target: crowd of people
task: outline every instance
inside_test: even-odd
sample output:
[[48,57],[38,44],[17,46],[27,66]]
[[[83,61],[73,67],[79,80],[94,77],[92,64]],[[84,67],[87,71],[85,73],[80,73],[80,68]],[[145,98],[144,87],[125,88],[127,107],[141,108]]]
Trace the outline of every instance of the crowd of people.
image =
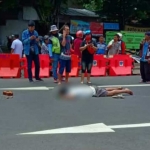
[[[60,37],[59,30],[56,25],[52,25],[50,28],[49,34],[45,35],[42,39],[39,37],[38,33],[35,29],[35,22],[29,20],[28,27],[22,34],[21,40],[19,40],[19,35],[14,35],[14,39],[11,46],[11,52],[16,54],[20,54],[20,59],[24,53],[27,60],[28,68],[28,74],[29,82],[33,82],[31,67],[32,69],[32,61],[34,61],[35,67],[35,79],[39,81],[43,81],[39,76],[40,65],[39,62],[39,54],[48,54],[52,61],[52,70],[54,82],[60,84],[62,83],[62,76],[65,69],[66,73],[65,82],[69,82],[68,78],[71,71],[71,55],[72,53],[78,56],[81,60],[81,84],[85,83],[84,82],[84,76],[87,72],[87,83],[91,83],[90,78],[91,71],[93,63],[93,56],[96,55],[107,55],[107,56],[119,54],[126,54],[124,41],[122,39],[122,33],[117,33],[111,41],[106,45],[103,35],[100,36],[97,43],[93,38],[90,30],[84,31],[77,31],[75,39],[74,40],[70,34],[70,30],[68,25],[64,25],[62,29],[62,33]],[[148,59],[150,54],[148,50],[150,46],[150,34],[149,32],[145,34],[145,40],[141,44],[141,68],[142,82],[150,82],[150,68]]]

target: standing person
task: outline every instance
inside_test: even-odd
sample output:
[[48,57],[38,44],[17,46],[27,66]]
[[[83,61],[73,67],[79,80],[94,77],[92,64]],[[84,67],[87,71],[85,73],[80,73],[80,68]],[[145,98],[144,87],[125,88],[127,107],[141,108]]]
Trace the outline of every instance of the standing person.
[[23,31],[22,35],[22,39],[24,47],[24,54],[26,55],[28,68],[28,74],[29,82],[33,82],[32,75],[32,61],[34,61],[35,67],[35,79],[38,81],[43,81],[39,76],[40,69],[39,54],[38,44],[39,44],[38,34],[36,30],[35,32],[35,22],[33,21],[29,21],[28,25],[28,29],[24,31]]
[[50,31],[50,40],[52,51],[52,56],[53,54],[52,59],[53,57],[52,69],[54,81],[54,83],[58,83],[58,71],[57,73],[58,68],[58,64],[60,60],[60,52],[61,50],[59,38],[58,29],[56,25],[52,25]]
[[114,40],[109,42],[108,47],[107,45],[108,52],[108,56],[113,55],[119,54],[120,43],[118,42],[119,40],[119,36],[117,34],[114,36]]
[[126,47],[125,43],[122,39],[122,34],[121,33],[117,33],[118,36],[119,34],[119,42],[120,46],[119,50],[119,54],[126,54]]
[[150,83],[150,32],[146,32],[148,33],[145,33],[145,38],[140,44],[140,58],[141,56],[140,65],[140,70],[142,81],[140,82],[145,83]]
[[16,34],[14,36],[14,41],[12,42],[11,49],[11,53],[15,54],[19,54],[20,58],[22,58],[23,50],[23,43],[19,40],[19,36],[20,35]]
[[82,42],[83,37],[83,33],[80,29],[79,31],[77,31],[76,35],[76,39],[74,41],[74,45],[73,43],[74,47],[74,54],[78,56],[80,59],[81,57],[81,55],[80,46]]
[[99,37],[99,42],[97,44],[98,51],[97,49],[96,54],[101,55],[99,54],[103,55],[106,55],[107,51],[107,46],[105,42],[104,41],[104,37],[102,36]]
[[43,42],[41,48],[41,54],[48,54],[49,56],[49,51],[48,47],[49,41],[49,36],[47,35],[46,34],[43,38]]
[[82,43],[81,42],[80,51],[82,52],[81,63],[82,72],[81,79],[81,84],[85,83],[84,82],[84,76],[87,70],[87,83],[89,84],[91,83],[90,80],[91,69],[93,64],[93,56],[97,49],[97,47],[96,42],[92,40],[92,35],[90,31],[86,31],[88,32],[85,32],[85,37]]
[[70,35],[69,36],[70,30],[68,25],[64,25],[63,29],[63,33],[61,37],[60,38],[61,49],[60,60],[59,76],[58,74],[59,78],[59,80],[58,84],[61,84],[62,80],[62,76],[65,68],[66,74],[66,78],[65,80],[67,84],[68,82],[69,74],[71,71],[71,55],[72,39]]

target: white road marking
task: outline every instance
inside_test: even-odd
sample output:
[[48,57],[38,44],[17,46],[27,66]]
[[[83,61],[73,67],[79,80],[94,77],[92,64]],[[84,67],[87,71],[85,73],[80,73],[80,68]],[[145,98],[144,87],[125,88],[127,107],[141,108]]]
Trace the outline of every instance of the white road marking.
[[118,129],[135,128],[146,127],[150,127],[150,123],[133,124],[121,125],[114,125],[108,126],[103,123],[96,123],[98,124],[94,124],[79,126],[71,127],[55,129],[39,131],[34,132],[24,133],[16,134],[19,135],[35,135],[56,134],[66,134],[73,133],[71,134],[76,133],[74,134],[79,133],[97,133],[112,132],[116,132],[112,129]]
[[99,87],[149,87],[150,85],[150,84],[129,84],[127,85],[110,85],[98,86]]
[[0,90],[20,90],[18,91],[23,90],[49,90],[49,88],[45,87],[19,87],[17,88],[0,88]]
[[146,127],[150,127],[150,123],[143,123],[139,124],[135,124],[123,125],[117,125],[107,126],[110,128],[115,129],[128,128],[133,128]]
[[[43,86],[39,87],[20,87],[12,88],[14,87],[10,88],[0,88],[0,90],[19,90],[17,91],[22,90],[51,90],[55,88],[56,87],[50,87]],[[128,84],[130,85],[103,85],[101,86],[101,85],[97,87],[102,87],[102,88],[105,87],[103,88],[108,87],[150,87],[150,84],[130,84],[132,85]]]
[[25,133],[17,134],[20,135],[34,135],[49,134],[62,134],[77,133],[93,133],[108,132],[115,132],[115,131],[111,129],[104,124],[103,123],[100,123],[96,124],[87,125],[72,127],[64,128],[56,129],[48,130],[33,132]]

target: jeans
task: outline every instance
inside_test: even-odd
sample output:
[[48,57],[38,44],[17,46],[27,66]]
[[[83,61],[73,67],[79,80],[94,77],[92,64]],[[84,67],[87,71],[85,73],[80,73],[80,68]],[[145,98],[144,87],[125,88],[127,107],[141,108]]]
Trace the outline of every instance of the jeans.
[[59,74],[63,75],[64,70],[67,72],[65,73],[70,73],[71,71],[71,60],[64,60],[60,59],[60,63]]
[[35,78],[38,79],[39,79],[40,68],[39,55],[33,54],[28,54],[30,55],[26,55],[28,68],[28,77],[31,82],[32,78],[32,61],[34,61],[35,69]]
[[144,62],[140,61],[140,69],[141,77],[143,81],[143,82],[147,82],[150,81],[150,64],[148,62]]
[[58,78],[57,70],[58,68],[58,64],[60,61],[60,54],[55,54],[54,52],[53,57],[53,61],[52,66],[53,76],[54,80],[57,80]]

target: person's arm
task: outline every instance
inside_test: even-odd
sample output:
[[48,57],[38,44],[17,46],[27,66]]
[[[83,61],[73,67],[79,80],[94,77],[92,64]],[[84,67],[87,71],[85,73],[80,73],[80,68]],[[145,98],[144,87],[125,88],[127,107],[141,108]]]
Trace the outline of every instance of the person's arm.
[[13,53],[15,48],[15,42],[13,40],[11,47],[11,53]]
[[107,48],[108,50],[112,47],[113,43],[114,40],[111,40],[108,44]]
[[25,44],[30,43],[31,39],[31,37],[28,37],[28,39],[25,31],[23,31],[22,36],[22,40],[23,44]]
[[85,50],[86,50],[88,45],[86,44],[85,44],[84,40],[81,44],[80,49],[81,52]]
[[63,32],[61,44],[64,48],[66,44],[66,31],[64,29]]
[[93,46],[93,48],[96,52],[98,49],[96,42],[94,42],[92,48]]

